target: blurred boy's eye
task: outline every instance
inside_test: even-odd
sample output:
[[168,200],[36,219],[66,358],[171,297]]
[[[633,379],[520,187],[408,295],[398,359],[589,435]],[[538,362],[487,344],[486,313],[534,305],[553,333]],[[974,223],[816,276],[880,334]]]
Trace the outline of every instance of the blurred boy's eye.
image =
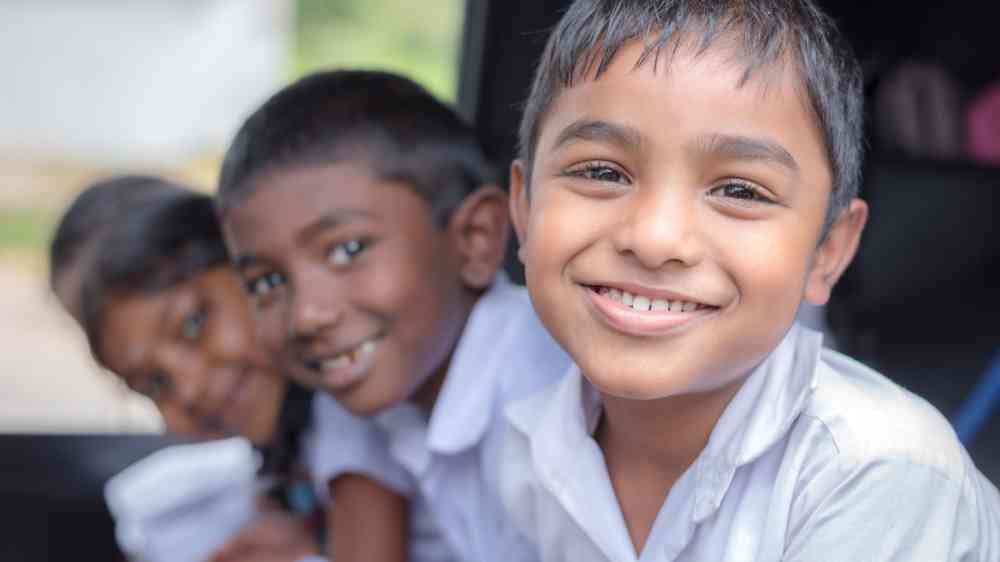
[[750,184],[741,182],[735,182],[731,182],[715,187],[710,190],[710,194],[717,197],[725,198],[736,204],[745,205],[759,203],[772,204],[776,202],[769,197],[763,194],[762,190]]
[[261,299],[266,297],[274,290],[284,283],[284,277],[280,273],[274,272],[252,278],[245,283],[245,288],[248,294],[257,299]]
[[163,399],[170,393],[172,386],[172,380],[169,375],[161,371],[157,371],[142,380],[139,384],[134,387],[134,390],[154,401],[158,401]]
[[193,313],[186,316],[183,320],[181,326],[181,337],[190,342],[194,342],[198,340],[202,333],[207,316],[206,310],[200,308]]
[[336,245],[330,249],[328,256],[331,262],[337,266],[344,266],[350,264],[358,254],[362,253],[368,246],[368,242],[360,239],[353,239],[346,242]]

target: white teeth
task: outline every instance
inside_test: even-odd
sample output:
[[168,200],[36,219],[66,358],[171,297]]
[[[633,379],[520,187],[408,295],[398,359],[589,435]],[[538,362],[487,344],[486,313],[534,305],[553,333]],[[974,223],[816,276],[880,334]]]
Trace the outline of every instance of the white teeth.
[[363,342],[359,348],[359,353],[366,355],[370,354],[375,351],[376,346],[375,342],[371,340],[367,340]]
[[[600,287],[598,293],[635,310],[644,312],[653,311],[668,311],[677,313],[686,312],[693,312],[697,310],[699,305],[695,302],[679,301],[670,301],[666,299],[653,299],[614,288]],[[361,352],[367,353],[369,343],[374,347],[374,343],[366,342],[360,349]]]
[[650,301],[649,299],[643,296],[635,296],[633,300],[632,307],[635,311],[649,311]]
[[363,355],[368,355],[374,352],[377,344],[371,340],[367,340],[353,350],[341,353],[331,359],[326,360],[321,363],[321,369],[326,370],[333,370],[342,369],[350,366]]
[[324,370],[333,369],[339,369],[348,367],[351,363],[351,360],[348,353],[344,353],[339,355],[332,359],[324,361],[321,366]]

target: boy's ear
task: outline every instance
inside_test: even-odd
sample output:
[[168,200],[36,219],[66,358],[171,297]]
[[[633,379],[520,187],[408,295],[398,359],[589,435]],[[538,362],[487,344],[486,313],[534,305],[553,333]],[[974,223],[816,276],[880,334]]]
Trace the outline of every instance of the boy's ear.
[[508,200],[507,195],[497,185],[484,185],[465,198],[453,214],[449,223],[449,229],[459,251],[461,261],[460,274],[464,283],[471,289],[484,289],[492,283],[497,272],[503,264],[509,234]]
[[857,251],[861,235],[868,218],[868,205],[860,199],[854,199],[831,226],[829,232],[816,251],[811,269],[806,280],[805,301],[815,305],[827,304],[834,286],[853,259]]
[[524,248],[530,203],[523,162],[519,160],[514,160],[511,165],[510,174],[510,213],[519,245],[518,254],[519,260],[524,263]]

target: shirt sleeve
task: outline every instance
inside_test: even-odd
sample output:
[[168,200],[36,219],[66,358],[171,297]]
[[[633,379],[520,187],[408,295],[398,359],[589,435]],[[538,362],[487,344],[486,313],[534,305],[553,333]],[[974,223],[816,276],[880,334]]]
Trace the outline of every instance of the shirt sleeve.
[[394,460],[389,452],[387,440],[371,420],[352,415],[329,396],[318,393],[314,399],[313,424],[306,437],[304,455],[317,496],[325,503],[329,502],[329,482],[344,474],[359,474],[370,478],[402,495],[411,496],[415,490],[415,484],[405,469]]
[[835,485],[823,486],[828,491],[806,490],[799,511],[804,519],[792,529],[783,558],[784,562],[839,562],[848,561],[911,562],[985,562],[979,544],[980,529],[974,501],[969,501],[968,481],[956,481],[929,467],[900,460],[879,462],[858,467],[839,477]]

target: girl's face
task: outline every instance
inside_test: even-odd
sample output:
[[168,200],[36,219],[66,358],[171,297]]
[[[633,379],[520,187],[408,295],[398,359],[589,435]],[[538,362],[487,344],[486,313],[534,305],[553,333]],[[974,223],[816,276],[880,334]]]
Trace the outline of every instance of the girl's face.
[[155,294],[112,297],[107,304],[100,353],[107,367],[120,376],[134,390],[154,400],[170,431],[200,438],[213,438],[236,434],[244,436],[257,444],[267,444],[272,438],[285,389],[285,381],[275,373],[266,355],[258,350],[250,308],[237,275],[226,265],[206,271],[181,284]]

